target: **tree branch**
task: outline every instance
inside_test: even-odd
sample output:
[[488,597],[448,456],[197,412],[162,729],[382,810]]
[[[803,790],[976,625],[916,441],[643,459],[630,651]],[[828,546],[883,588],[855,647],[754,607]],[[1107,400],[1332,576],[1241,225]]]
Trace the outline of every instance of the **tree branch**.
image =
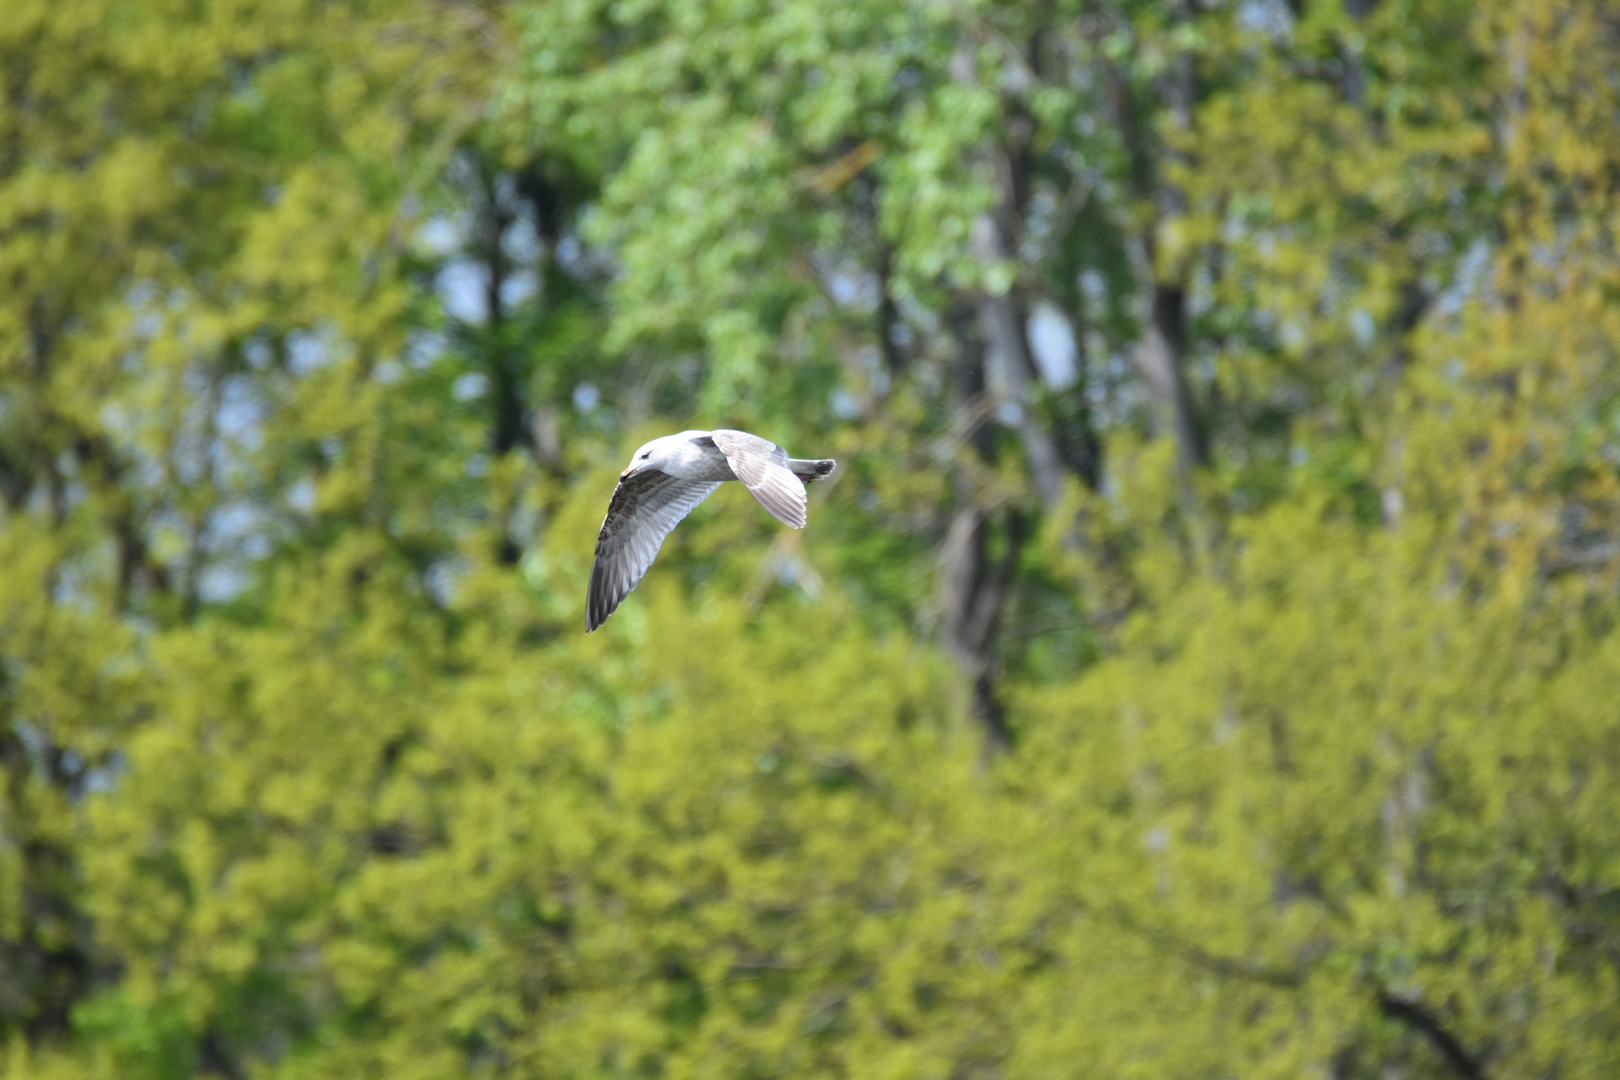
[[1455,1074],[1465,1080],[1485,1080],[1487,1074],[1479,1060],[1469,1053],[1453,1035],[1442,1026],[1438,1019],[1418,1002],[1401,998],[1381,988],[1378,992],[1378,1004],[1385,1017],[1405,1023],[1423,1035],[1440,1055]]

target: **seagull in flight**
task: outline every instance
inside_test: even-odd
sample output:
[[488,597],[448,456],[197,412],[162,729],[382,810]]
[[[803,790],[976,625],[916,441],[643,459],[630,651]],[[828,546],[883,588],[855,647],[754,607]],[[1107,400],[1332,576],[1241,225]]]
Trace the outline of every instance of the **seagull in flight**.
[[759,436],[736,430],[719,429],[711,431],[691,430],[655,439],[638,448],[620,478],[598,537],[588,590],[586,620],[587,633],[601,626],[640,581],[656,557],[663,540],[686,515],[725,481],[741,480],[760,505],[786,526],[803,529],[807,520],[806,482],[825,478],[833,472],[837,461],[791,459],[783,448]]

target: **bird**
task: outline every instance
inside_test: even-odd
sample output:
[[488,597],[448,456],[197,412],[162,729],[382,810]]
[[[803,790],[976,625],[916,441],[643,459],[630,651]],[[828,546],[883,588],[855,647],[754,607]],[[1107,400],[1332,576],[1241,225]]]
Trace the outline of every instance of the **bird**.
[[784,524],[799,530],[807,524],[806,482],[827,478],[837,468],[835,459],[804,460],[790,458],[783,448],[760,436],[739,430],[717,429],[712,431],[690,430],[652,440],[639,447],[619,479],[597,539],[587,596],[586,633],[599,628],[638,584],[655,559],[663,541],[681,520],[725,481],[740,480],[763,508]]

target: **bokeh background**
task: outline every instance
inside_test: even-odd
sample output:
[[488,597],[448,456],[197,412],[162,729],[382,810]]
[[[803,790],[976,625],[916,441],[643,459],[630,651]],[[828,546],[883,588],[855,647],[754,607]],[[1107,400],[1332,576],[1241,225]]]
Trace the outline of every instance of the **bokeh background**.
[[[1575,0],[5,0],[0,34],[0,1074],[21,1078],[1154,1078],[1609,1079],[1620,1066],[1620,11]],[[673,534],[651,576],[599,634],[583,634],[584,590],[595,532],[629,449],[657,433],[736,425],[841,466],[796,534],[725,489]]]

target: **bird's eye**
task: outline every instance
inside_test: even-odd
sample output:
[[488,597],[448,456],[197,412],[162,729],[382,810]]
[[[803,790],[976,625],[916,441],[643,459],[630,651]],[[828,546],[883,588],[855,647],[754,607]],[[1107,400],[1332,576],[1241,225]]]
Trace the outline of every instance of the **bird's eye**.
[[650,458],[650,452],[645,452],[639,456],[644,460]]

